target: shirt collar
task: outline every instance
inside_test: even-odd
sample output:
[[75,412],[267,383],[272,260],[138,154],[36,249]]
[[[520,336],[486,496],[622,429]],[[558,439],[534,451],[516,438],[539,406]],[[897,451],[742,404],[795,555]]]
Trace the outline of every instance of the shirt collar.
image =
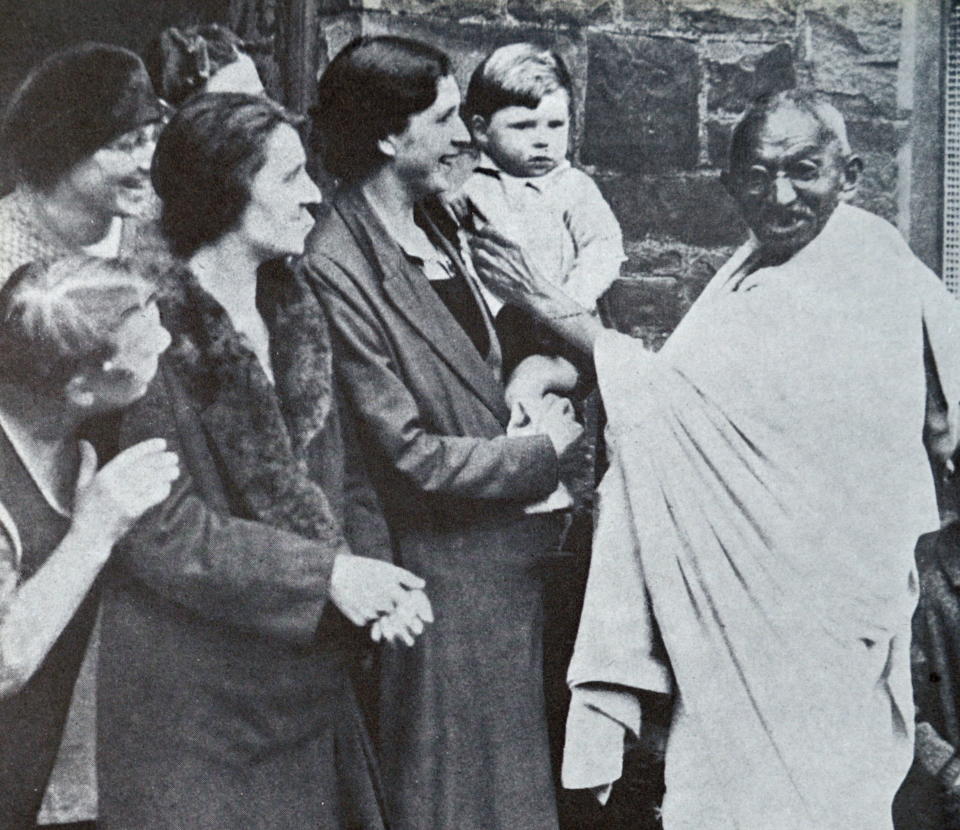
[[528,187],[542,194],[548,188],[558,175],[571,166],[567,159],[562,160],[555,168],[545,175],[536,177],[517,177],[505,172],[485,153],[481,153],[474,171],[500,179],[507,187]]

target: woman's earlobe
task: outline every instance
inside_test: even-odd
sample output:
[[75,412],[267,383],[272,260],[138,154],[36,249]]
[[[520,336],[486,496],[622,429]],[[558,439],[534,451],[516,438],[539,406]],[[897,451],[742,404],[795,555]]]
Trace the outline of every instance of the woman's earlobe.
[[93,406],[95,399],[94,394],[89,385],[89,380],[87,376],[83,374],[79,374],[70,378],[65,387],[64,393],[68,402],[75,407],[82,409],[88,409]]
[[377,143],[378,150],[385,156],[389,158],[394,158],[396,155],[396,147],[392,138],[388,136],[385,138],[379,139]]

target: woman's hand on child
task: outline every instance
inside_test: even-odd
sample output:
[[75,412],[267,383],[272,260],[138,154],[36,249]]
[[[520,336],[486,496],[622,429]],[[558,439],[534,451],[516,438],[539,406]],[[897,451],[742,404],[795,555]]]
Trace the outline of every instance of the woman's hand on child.
[[105,544],[92,546],[106,557],[112,547],[147,510],[163,501],[169,494],[173,483],[179,475],[178,455],[167,450],[165,440],[156,438],[144,441],[125,449],[98,471],[96,451],[87,441],[80,441],[81,458],[74,498],[72,531],[96,537]]

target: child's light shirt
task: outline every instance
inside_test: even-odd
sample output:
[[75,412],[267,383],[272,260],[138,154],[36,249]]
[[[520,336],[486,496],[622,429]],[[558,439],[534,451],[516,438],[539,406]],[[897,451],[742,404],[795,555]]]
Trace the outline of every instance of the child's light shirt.
[[587,174],[564,161],[556,168],[543,176],[524,178],[512,176],[499,169],[489,157],[483,155],[462,190],[489,221],[522,244],[535,266],[576,301],[592,310],[600,297],[619,275],[620,265],[625,259],[620,226],[596,184]]

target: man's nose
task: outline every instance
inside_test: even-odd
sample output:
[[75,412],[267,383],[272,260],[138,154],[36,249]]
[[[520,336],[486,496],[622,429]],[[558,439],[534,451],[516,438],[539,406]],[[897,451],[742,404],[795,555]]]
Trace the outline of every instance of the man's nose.
[[773,198],[776,204],[783,205],[788,205],[795,201],[797,197],[796,191],[791,180],[785,174],[780,174],[775,177],[773,184]]
[[151,337],[149,336],[142,341],[141,340],[143,351],[152,352],[156,355],[162,354],[168,348],[172,341],[172,337],[166,327],[158,322],[154,329]]

